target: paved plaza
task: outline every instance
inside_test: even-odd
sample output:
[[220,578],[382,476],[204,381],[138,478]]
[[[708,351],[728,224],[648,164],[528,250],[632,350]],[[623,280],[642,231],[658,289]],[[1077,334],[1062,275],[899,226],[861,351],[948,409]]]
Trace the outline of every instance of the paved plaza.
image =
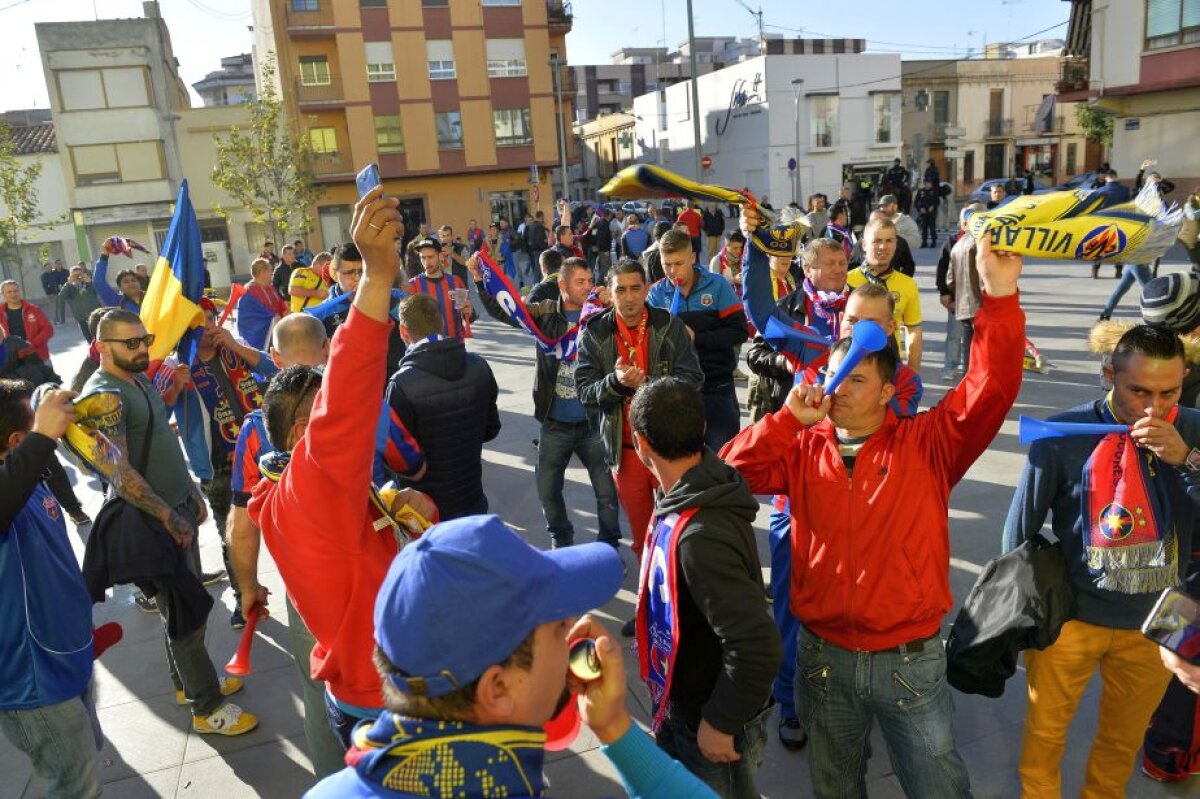
[[[253,655],[254,673],[235,700],[262,719],[258,730],[238,738],[204,737],[191,733],[189,713],[175,702],[165,662],[160,619],[135,608],[129,588],[121,588],[95,610],[96,624],[115,620],[124,627],[124,640],[106,653],[96,666],[99,715],[108,742],[101,753],[107,797],[296,798],[313,783],[303,735],[299,683],[289,654],[282,585],[264,546],[261,581],[272,590],[272,617],[260,625]],[[1085,335],[1114,284],[1111,267],[1095,282],[1085,264],[1030,262],[1022,279],[1022,304],[1027,314],[1028,334],[1054,366],[1048,375],[1026,373],[1021,394],[999,436],[951,495],[951,583],[958,602],[966,596],[983,564],[999,553],[1002,522],[1025,455],[1017,439],[1016,417],[1021,414],[1041,417],[1097,396],[1100,389],[1098,361],[1085,351]],[[484,480],[492,508],[536,546],[548,546],[534,483],[536,424],[532,417],[533,346],[526,334],[481,319],[469,348],[487,358],[501,387],[502,434],[485,448]],[[955,740],[970,770],[974,796],[987,799],[1018,796],[1017,765],[1026,699],[1022,671],[999,700],[956,694]],[[596,740],[585,731],[570,751],[547,758],[552,795],[565,798],[625,795]],[[945,313],[933,288],[934,250],[918,250],[918,274],[926,320],[925,408],[937,402],[946,388],[940,381]],[[764,796],[778,799],[811,796],[806,754],[786,752],[776,741],[774,719],[759,783]],[[1072,725],[1064,765],[1064,796],[1077,796],[1097,716],[1098,680],[1094,678]],[[0,740],[0,798],[44,796],[24,757]],[[227,625],[233,596],[225,582],[212,588],[219,602],[210,619],[207,647],[219,666],[233,654],[238,634]],[[589,540],[595,528],[594,501],[583,470],[575,463],[568,474],[568,500],[580,540]],[[902,796],[881,738],[876,732],[868,775],[869,794],[880,799]],[[56,369],[65,377],[72,375],[85,350],[72,326],[62,326],[52,344]],[[627,549],[629,573],[621,592],[599,612],[614,632],[632,612],[637,575]],[[1128,797],[1200,796],[1200,777],[1168,789],[1138,774],[1128,781]],[[648,699],[637,678],[634,658],[626,654],[630,705],[644,724]],[[200,532],[204,561],[209,570],[221,564],[216,533],[210,521]],[[73,473],[87,512],[94,515],[101,503],[93,483]],[[760,558],[768,564],[765,503],[758,516]],[[1117,311],[1120,318],[1136,316],[1136,288]],[[1163,264],[1163,271],[1186,269],[1178,247]],[[86,529],[72,532],[81,558]]]

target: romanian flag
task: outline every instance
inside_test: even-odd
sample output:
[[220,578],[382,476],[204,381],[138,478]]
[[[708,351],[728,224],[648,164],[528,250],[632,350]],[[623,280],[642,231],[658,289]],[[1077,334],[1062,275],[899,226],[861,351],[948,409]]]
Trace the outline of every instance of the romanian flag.
[[183,180],[176,200],[173,217],[141,306],[140,315],[147,332],[155,335],[156,339],[149,352],[152,370],[178,345],[180,361],[190,364],[193,360],[204,318],[199,303],[204,293],[204,263],[198,222],[189,197],[187,180]]
[[260,350],[266,349],[271,329],[276,317],[287,312],[273,288],[252,285],[248,288],[243,287],[243,291],[237,302],[237,333],[251,346]]

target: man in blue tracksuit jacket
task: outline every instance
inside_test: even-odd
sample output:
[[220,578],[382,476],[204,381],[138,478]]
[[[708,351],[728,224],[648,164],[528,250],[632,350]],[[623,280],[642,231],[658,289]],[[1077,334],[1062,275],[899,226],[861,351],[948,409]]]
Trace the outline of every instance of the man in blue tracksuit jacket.
[[665,277],[650,288],[647,298],[648,305],[669,310],[683,321],[693,341],[704,377],[702,388],[707,422],[705,442],[715,453],[737,433],[741,426],[741,414],[735,390],[733,374],[738,362],[740,345],[748,338],[746,319],[741,302],[726,279],[699,266],[688,234],[685,230],[673,229],[664,234],[659,241],[659,250]]
[[63,435],[74,416],[68,391],[49,391],[35,414],[30,405],[31,386],[24,381],[0,379],[0,733],[30,758],[35,773],[47,782],[47,796],[86,799],[101,796],[101,783],[97,753],[103,741],[91,692],[93,649],[90,598],[66,532],[62,510],[42,479],[55,453],[56,439]]

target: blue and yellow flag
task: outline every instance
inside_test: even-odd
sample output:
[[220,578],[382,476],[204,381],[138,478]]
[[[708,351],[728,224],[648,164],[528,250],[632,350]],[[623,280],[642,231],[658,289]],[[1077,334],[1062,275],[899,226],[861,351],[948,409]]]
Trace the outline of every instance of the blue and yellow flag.
[[204,291],[204,263],[198,222],[189,197],[188,184],[184,179],[176,201],[173,217],[140,309],[140,316],[147,332],[155,335],[156,339],[149,352],[152,368],[178,346],[180,362],[191,364],[193,360],[204,318],[199,303]]

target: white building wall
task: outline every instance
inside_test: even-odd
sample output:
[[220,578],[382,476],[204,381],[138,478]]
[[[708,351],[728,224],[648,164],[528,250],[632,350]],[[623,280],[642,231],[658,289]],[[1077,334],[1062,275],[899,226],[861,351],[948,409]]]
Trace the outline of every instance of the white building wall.
[[[43,169],[33,185],[37,195],[39,215],[35,223],[40,226],[56,220],[58,224],[32,228],[21,234],[19,251],[22,274],[17,273],[12,263],[6,264],[14,280],[23,277],[24,293],[29,300],[44,297],[39,277],[41,263],[45,260],[62,259],[69,267],[80,259],[70,219],[67,189],[58,155],[54,153],[41,153],[17,157],[22,169],[33,163],[40,163]],[[0,203],[0,214],[7,214],[7,209]]]
[[1096,88],[1139,84],[1140,74],[1140,63],[1145,27],[1145,0],[1094,0],[1092,7],[1091,45],[1089,62],[1091,87]]
[[[804,79],[799,112],[800,145],[798,158],[801,194],[821,191],[835,197],[845,164],[888,164],[901,148],[900,109],[896,100],[892,141],[876,144],[872,92],[893,92],[900,96],[900,60],[898,55],[851,54],[833,56],[787,55],[756,57],[698,78],[701,128],[701,152],[714,162],[700,180],[737,189],[745,188],[779,208],[794,199],[795,178],[788,168],[788,161],[797,155],[796,95],[792,80]],[[696,178],[693,148],[694,137],[690,106],[690,81],[635,98],[637,157],[640,162],[659,164],[686,177]],[[835,93],[838,97],[837,129],[833,148],[811,147],[811,93]]]

